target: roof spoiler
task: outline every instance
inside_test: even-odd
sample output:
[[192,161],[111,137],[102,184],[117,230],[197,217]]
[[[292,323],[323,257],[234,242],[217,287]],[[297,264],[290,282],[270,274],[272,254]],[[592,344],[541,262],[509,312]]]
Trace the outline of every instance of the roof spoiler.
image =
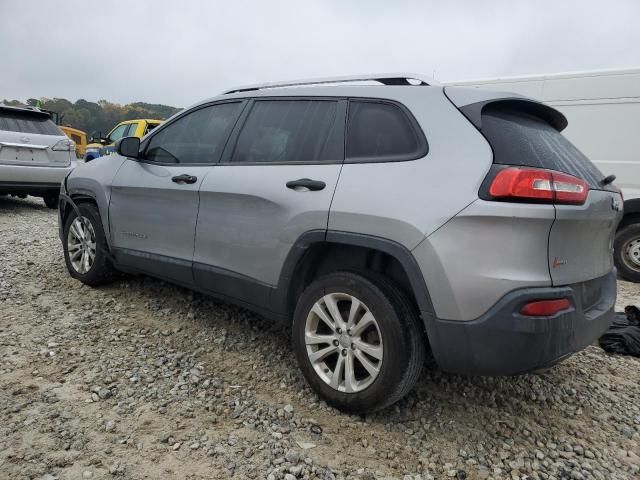
[[0,110],[23,113],[23,114],[27,114],[35,116],[43,116],[51,119],[51,114],[47,111],[43,111],[39,109],[32,107],[15,106],[3,104],[0,103]]
[[[494,107],[499,106],[504,108],[517,110],[537,117],[545,121],[559,131],[564,130],[568,124],[566,117],[559,111],[549,106],[535,100],[525,97],[512,94],[494,92],[480,89],[461,89],[446,87],[445,94],[450,101],[465,115],[465,117],[479,129],[482,129],[482,114],[484,109],[489,106]],[[468,91],[473,90],[473,93]]]

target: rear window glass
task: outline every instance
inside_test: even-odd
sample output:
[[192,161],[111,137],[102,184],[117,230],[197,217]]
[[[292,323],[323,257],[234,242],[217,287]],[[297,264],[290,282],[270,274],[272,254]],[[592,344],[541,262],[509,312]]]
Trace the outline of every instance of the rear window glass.
[[421,144],[416,132],[406,114],[397,106],[392,104],[371,102],[351,101],[349,105],[347,145],[347,159],[392,159],[397,156],[399,160],[414,155],[420,150]]
[[17,132],[33,134],[54,135],[64,135],[61,131],[50,118],[39,114],[33,114],[26,112],[0,110],[0,130],[5,131]]
[[341,160],[342,148],[333,139],[332,133],[337,113],[337,102],[320,100],[262,100],[256,101],[240,133],[232,159],[233,162],[279,163],[284,162],[309,162]]
[[564,136],[549,124],[537,117],[513,109],[493,108],[489,106],[483,110],[482,121],[482,132],[490,143],[494,153],[494,163],[501,164],[545,168],[563,172],[584,179],[593,189],[601,189],[600,181],[605,177],[594,164]]

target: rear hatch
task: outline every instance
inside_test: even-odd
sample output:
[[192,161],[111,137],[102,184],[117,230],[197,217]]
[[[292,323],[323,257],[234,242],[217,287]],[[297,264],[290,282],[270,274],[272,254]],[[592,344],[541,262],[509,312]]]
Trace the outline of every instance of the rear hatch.
[[[505,97],[478,101],[458,108],[473,122],[489,142],[494,152],[494,164],[479,194],[487,199],[533,203],[554,203],[555,217],[549,232],[548,249],[549,271],[553,285],[567,285],[601,277],[613,269],[613,241],[617,225],[622,216],[622,199],[617,189],[610,183],[603,182],[605,175],[581,152],[559,132],[568,125],[563,115],[550,107],[524,98]],[[519,171],[524,181],[534,182],[528,198],[518,198],[519,194],[497,198],[500,189],[488,190],[501,170]],[[514,175],[504,172],[502,177],[514,179]]]
[[30,110],[15,108],[0,107],[0,165],[33,166],[64,167],[69,166],[74,149],[74,145],[53,122],[48,114],[35,110]]

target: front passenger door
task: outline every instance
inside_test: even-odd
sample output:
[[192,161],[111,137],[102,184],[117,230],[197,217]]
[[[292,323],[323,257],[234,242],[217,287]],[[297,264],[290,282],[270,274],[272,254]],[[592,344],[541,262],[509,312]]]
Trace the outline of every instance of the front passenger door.
[[156,276],[188,285],[192,283],[192,262],[197,215],[199,203],[199,189],[212,166],[218,162],[228,136],[244,103],[236,101],[204,106],[188,112],[162,127],[144,143],[142,159],[127,159],[119,170],[113,182],[109,213],[111,242],[117,262],[124,266]]

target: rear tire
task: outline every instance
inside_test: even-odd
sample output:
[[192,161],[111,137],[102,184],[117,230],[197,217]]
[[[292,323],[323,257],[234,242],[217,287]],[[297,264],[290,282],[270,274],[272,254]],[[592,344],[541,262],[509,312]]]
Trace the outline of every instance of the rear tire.
[[[426,341],[415,307],[396,285],[383,276],[348,272],[337,272],[319,278],[306,288],[300,297],[294,314],[292,338],[294,351],[303,374],[314,390],[332,406],[349,413],[363,413],[376,411],[395,403],[411,390],[419,377],[425,359]],[[330,326],[316,312],[320,308],[336,328]],[[330,353],[319,360],[315,360],[316,354],[323,349]],[[352,311],[360,312],[352,315],[359,320],[351,324],[347,321]],[[331,315],[332,304],[339,315],[338,321],[332,322],[336,315]],[[366,316],[368,327],[358,327]]]
[[[63,233],[63,245],[65,262],[70,275],[85,284],[91,286],[97,286],[113,282],[118,275],[109,258],[108,246],[97,207],[91,204],[79,204],[78,210],[86,222],[78,221],[76,210],[72,210],[65,222]],[[85,264],[82,260],[82,249],[88,255],[93,254],[93,258]],[[84,243],[79,237],[86,239]],[[78,234],[79,228],[83,231]]]
[[620,276],[625,280],[638,283],[640,280],[640,224],[636,223],[632,223],[619,230],[616,234],[614,244],[614,262]]

